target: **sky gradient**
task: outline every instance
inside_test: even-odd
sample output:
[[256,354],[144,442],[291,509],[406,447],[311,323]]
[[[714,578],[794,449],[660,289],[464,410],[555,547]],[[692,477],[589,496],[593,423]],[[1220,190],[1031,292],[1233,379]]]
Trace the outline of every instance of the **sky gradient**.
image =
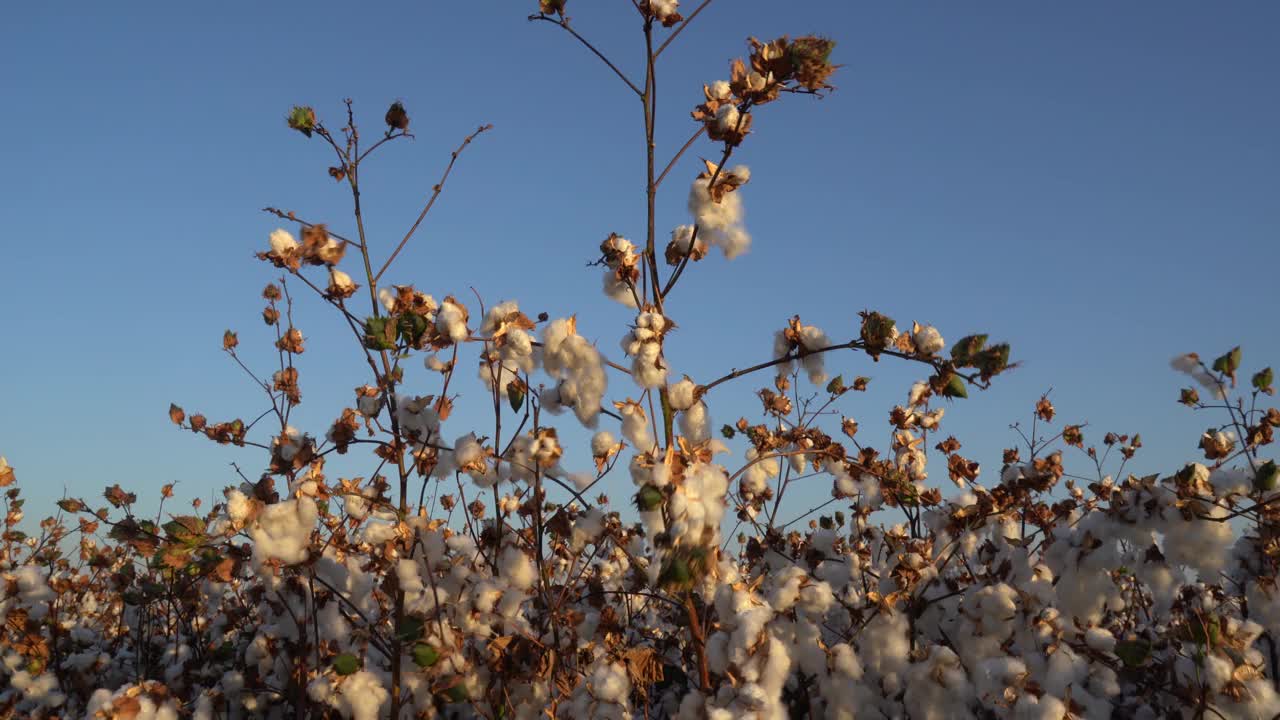
[[[395,145],[365,167],[369,233],[382,258],[412,220],[458,141],[481,123],[495,124],[461,159],[443,196],[389,279],[472,303],[471,286],[490,304],[514,297],[528,314],[579,315],[579,329],[613,359],[630,312],[600,295],[600,269],[585,267],[608,232],[644,237],[643,138],[639,105],[608,70],[557,28],[524,20],[536,3],[485,2],[379,4],[372,14],[348,4],[168,3],[26,3],[8,9],[0,34],[0,136],[7,141],[0,238],[0,451],[17,470],[35,516],[65,492],[89,497],[116,481],[144,496],[177,481],[179,497],[207,497],[235,480],[230,461],[256,476],[264,458],[179,433],[165,417],[170,401],[217,419],[257,415],[265,400],[219,349],[223,329],[237,329],[247,359],[266,371],[273,356],[257,293],[276,273],[251,257],[280,223],[259,208],[278,205],[351,234],[349,195],[325,175],[332,156],[283,124],[290,104],[311,104],[335,128],[347,96],[371,137],[391,99],[404,100],[417,140]],[[717,253],[690,269],[668,308],[681,329],[666,350],[675,370],[703,381],[770,357],[773,332],[795,313],[841,340],[854,336],[862,308],[937,326],[949,342],[978,330],[1012,343],[1019,369],[949,410],[945,426],[990,473],[1039,395],[1050,388],[1063,421],[1088,422],[1087,441],[1109,430],[1143,433],[1145,445],[1131,469],[1165,473],[1194,458],[1196,437],[1212,421],[1174,404],[1184,379],[1169,370],[1169,357],[1189,350],[1212,356],[1241,343],[1247,371],[1280,362],[1275,276],[1280,245],[1280,5],[1268,2],[872,3],[715,1],[661,58],[658,138],[661,163],[697,128],[688,116],[706,82],[723,79],[747,36],[822,33],[836,39],[837,91],[821,101],[795,97],[763,108],[736,159],[754,171],[743,197],[753,250],[730,263]],[[308,336],[299,427],[321,434],[366,378],[335,317],[310,298],[299,305],[298,325]],[[827,360],[830,372],[874,377],[872,391],[844,406],[884,446],[887,407],[902,400],[917,370],[846,353]],[[574,24],[634,77],[642,78],[642,37],[628,3],[570,1]],[[672,172],[659,203],[659,228],[685,224],[687,183],[718,147],[702,139]],[[756,407],[745,382],[714,402],[716,426]],[[625,378],[612,375],[609,397],[638,394]],[[469,429],[465,413],[446,425],[446,436]],[[605,487],[620,497],[631,484],[620,474]]]

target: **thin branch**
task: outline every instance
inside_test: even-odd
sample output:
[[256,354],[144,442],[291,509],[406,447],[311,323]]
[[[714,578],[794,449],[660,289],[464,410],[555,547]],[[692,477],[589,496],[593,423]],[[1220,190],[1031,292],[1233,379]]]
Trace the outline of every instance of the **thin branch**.
[[699,129],[691,136],[681,148],[672,158],[658,176],[654,182],[655,189],[660,186],[663,180],[679,159],[696,140],[706,131],[706,125],[700,125]]
[[[854,340],[845,343],[833,345],[802,353],[796,352],[740,370],[735,370],[703,386],[704,392],[708,391],[716,386],[728,381],[760,370],[798,360],[807,355],[815,354],[844,349],[865,349],[865,343],[861,340]],[[914,361],[936,367],[934,358],[921,358],[905,353],[884,349],[880,354]],[[990,384],[976,380],[977,374],[967,375],[963,373],[953,371],[957,375],[977,387],[984,389]]]
[[482,133],[492,129],[492,123],[481,126],[467,137],[457,149],[452,152],[450,160],[440,180],[433,188],[433,193],[418,217],[404,237],[383,265],[373,277],[375,285],[382,275],[390,266],[413,235],[440,195],[457,159],[463,150],[478,136]]
[[[274,207],[267,207],[262,209],[263,211],[283,219],[298,223],[304,227],[308,228],[316,226],[315,224],[303,220],[295,216],[294,211],[283,211]],[[330,231],[326,228],[327,234],[331,237],[340,240],[345,243],[354,247],[359,247],[359,244],[336,233]]]
[[379,147],[389,141],[399,138],[414,138],[415,136],[405,131],[398,133],[390,132],[363,152],[356,160],[357,165],[361,162],[371,153]]
[[592,44],[570,27],[566,18],[558,20],[547,15],[535,14],[528,17],[529,21],[547,21],[562,28],[569,33],[587,48],[609,67],[637,96],[643,96],[642,92],[629,78]]
[[655,61],[661,54],[689,24],[692,20],[706,8],[713,0],[704,0],[691,14],[684,19],[658,48],[653,54]]

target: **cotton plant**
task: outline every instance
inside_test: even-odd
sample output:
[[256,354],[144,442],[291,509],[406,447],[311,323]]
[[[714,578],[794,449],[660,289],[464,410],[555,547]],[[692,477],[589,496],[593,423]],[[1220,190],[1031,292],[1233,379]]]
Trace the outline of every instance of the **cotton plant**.
[[[117,718],[382,717],[911,718],[1273,717],[1280,709],[1275,673],[1280,617],[1280,470],[1269,454],[1279,422],[1270,368],[1245,376],[1239,347],[1209,362],[1189,353],[1171,363],[1193,380],[1179,402],[1226,417],[1193,438],[1195,460],[1166,474],[1126,475],[1142,438],[1063,423],[1045,395],[994,468],[967,457],[951,407],[1015,367],[1009,346],[978,333],[959,337],[870,308],[812,326],[793,313],[780,331],[760,327],[761,358],[724,358],[724,373],[690,377],[668,361],[696,342],[673,321],[698,308],[673,291],[693,286],[712,246],[739,263],[753,241],[743,222],[752,172],[736,161],[767,128],[766,105],[831,91],[833,41],[815,36],[748,39],[748,55],[701,89],[688,142],[667,157],[655,143],[657,57],[699,13],[671,0],[636,2],[646,48],[644,79],[636,82],[569,22],[565,0],[540,0],[531,21],[557,26],[590,50],[643,105],[647,179],[644,227],[585,251],[604,275],[591,289],[622,304],[615,328],[581,325],[571,308],[533,315],[534,299],[500,301],[438,285],[420,291],[395,261],[418,234],[418,222],[392,247],[374,242],[356,208],[352,232],[269,207],[285,227],[266,230],[257,256],[275,275],[261,293],[269,368],[264,372],[233,330],[223,333],[223,352],[261,388],[270,408],[257,417],[215,420],[172,404],[170,421],[235,453],[234,477],[209,502],[175,510],[171,485],[154,504],[113,483],[98,500],[67,496],[31,536],[15,470],[0,457],[5,523],[0,552],[0,716]],[[307,334],[305,294],[338,316],[365,373],[326,425],[308,431],[301,419],[306,363],[323,338]],[[309,105],[292,108],[286,124],[337,159],[326,175],[359,198],[362,161],[412,133],[404,103],[389,106],[382,134],[358,134],[353,107],[334,130]],[[882,359],[920,372],[874,423],[858,398]],[[681,212],[659,218],[657,198],[667,176],[690,182]],[[428,212],[481,127],[456,148],[420,214]],[[749,413],[726,418],[724,398],[734,387],[760,401]],[[680,159],[706,138],[713,158],[690,170]]]

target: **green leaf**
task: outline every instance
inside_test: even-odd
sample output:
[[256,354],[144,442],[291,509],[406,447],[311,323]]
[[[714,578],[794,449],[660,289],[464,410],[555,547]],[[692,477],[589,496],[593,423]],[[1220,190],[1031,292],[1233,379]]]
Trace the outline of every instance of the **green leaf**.
[[982,351],[985,347],[989,335],[983,334],[978,334],[963,337],[953,345],[951,352],[952,359],[958,366],[964,366],[970,364],[972,358]]
[[968,398],[967,389],[963,378],[958,375],[952,375],[942,393],[945,397],[958,398]]
[[343,676],[351,675],[359,670],[362,664],[359,658],[350,653],[343,653],[335,657],[333,661],[332,666],[336,673]]
[[431,644],[419,643],[414,646],[412,653],[414,663],[419,667],[425,668],[433,666],[440,659],[440,654]]
[[175,540],[184,544],[194,544],[199,542],[205,531],[205,524],[202,519],[192,516],[178,516],[163,525],[165,532]]
[[463,685],[460,683],[450,687],[444,691],[444,693],[450,702],[465,702],[468,698],[467,691]]
[[651,484],[645,484],[637,493],[635,497],[635,504],[638,510],[642,512],[649,512],[655,510],[660,507],[664,499],[663,494],[660,489]]
[[1215,359],[1212,368],[1214,371],[1229,375],[1233,375],[1240,365],[1242,353],[1241,352],[1241,347],[1237,346],[1229,352]]
[[517,381],[511,381],[507,386],[508,400],[513,412],[518,412],[523,405],[526,395],[521,382]]
[[365,330],[366,334],[364,341],[367,348],[378,350],[391,350],[396,347],[394,342],[396,326],[388,323],[388,318],[378,317],[370,317],[365,320]]
[[1268,491],[1275,490],[1280,483],[1280,468],[1274,460],[1270,460],[1258,468],[1255,478],[1254,487],[1260,491]]
[[1209,616],[1203,619],[1195,616],[1189,619],[1185,628],[1185,637],[1192,642],[1210,647],[1216,646],[1220,637],[1220,628],[1218,618],[1214,616]]
[[414,642],[421,638],[425,624],[422,619],[412,616],[405,616],[396,627],[396,636],[403,642]]
[[1144,663],[1150,655],[1151,648],[1149,643],[1141,640],[1122,640],[1116,644],[1114,652],[1127,667],[1137,667]]
[[1273,372],[1271,367],[1267,367],[1254,375],[1252,379],[1252,386],[1258,390],[1265,392],[1270,392],[1273,381]]
[[397,329],[400,336],[407,344],[416,345],[428,327],[427,319],[421,315],[414,313],[405,313],[400,315],[397,324]]
[[287,122],[289,127],[303,133],[303,134],[310,138],[316,126],[316,116],[313,109],[308,106],[294,106],[287,117]]

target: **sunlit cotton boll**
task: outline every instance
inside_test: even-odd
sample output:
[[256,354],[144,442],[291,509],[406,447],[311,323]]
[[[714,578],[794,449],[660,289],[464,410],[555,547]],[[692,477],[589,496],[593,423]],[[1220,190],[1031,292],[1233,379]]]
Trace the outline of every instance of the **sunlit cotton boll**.
[[269,234],[269,243],[272,251],[279,255],[284,255],[299,248],[299,244],[292,234],[286,230],[282,229],[276,229]]
[[928,355],[934,354],[941,351],[945,346],[945,342],[938,330],[932,326],[925,326],[913,334],[913,342],[918,352]]

